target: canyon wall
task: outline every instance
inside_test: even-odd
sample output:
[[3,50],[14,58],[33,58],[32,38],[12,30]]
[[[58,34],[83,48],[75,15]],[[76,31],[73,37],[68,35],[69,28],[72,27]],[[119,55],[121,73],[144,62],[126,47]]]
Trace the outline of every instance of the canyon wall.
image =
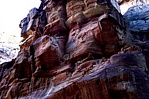
[[[20,44],[20,50],[17,57],[11,61],[1,64],[0,69],[0,95],[1,99],[147,99],[149,96],[149,78],[148,74],[149,64],[149,45],[147,35],[147,33],[142,35],[131,30],[132,24],[128,24],[129,19],[129,14],[126,13],[125,18],[121,15],[118,3],[114,0],[46,0],[42,0],[40,7],[31,9],[28,15],[20,22],[21,34],[23,38]],[[142,36],[147,38],[143,39],[142,40]],[[135,14],[131,13],[132,17]]]

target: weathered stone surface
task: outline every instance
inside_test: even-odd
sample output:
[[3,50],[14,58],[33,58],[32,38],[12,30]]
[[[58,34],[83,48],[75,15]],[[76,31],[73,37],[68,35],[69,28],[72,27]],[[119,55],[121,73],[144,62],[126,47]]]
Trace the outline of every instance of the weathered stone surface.
[[[38,8],[46,11],[46,18],[43,18],[43,20],[47,19],[47,24],[43,25],[42,22],[37,23],[30,33],[24,32],[26,36],[20,45],[20,51],[16,59],[10,62],[2,64],[0,68],[0,98],[3,99],[147,99],[149,96],[149,78],[148,74],[149,64],[149,54],[148,50],[149,48],[148,41],[140,41],[140,39],[135,38],[135,40],[128,31],[125,26],[125,22],[122,15],[119,12],[119,8],[115,1],[93,0],[46,0],[42,0],[41,6]],[[41,16],[35,15],[33,10],[29,15],[31,18],[36,17],[37,20],[40,20]],[[22,31],[24,26],[21,25]]]
[[28,60],[29,56],[29,54],[28,50],[23,50],[19,52],[18,56],[15,61],[14,66],[15,70],[16,68],[15,74],[15,78],[21,78],[19,79],[26,78],[30,78],[31,76],[31,68],[30,64]]
[[64,20],[60,19],[61,20],[57,20],[46,25],[45,29],[44,30],[44,34],[47,35],[52,35],[50,36],[59,35],[67,35],[68,30],[67,30]]
[[66,13],[65,9],[66,11],[65,6],[65,0],[58,0],[52,1],[54,0],[49,0],[46,4],[44,8],[43,8],[47,13],[47,17],[48,23],[54,22],[55,21],[61,19],[65,20],[66,18]]
[[[37,89],[27,96],[21,97],[24,98],[31,97],[45,99],[60,99],[58,98],[65,99],[77,98],[82,99],[104,99],[111,99],[116,98],[120,99],[125,98],[132,99],[143,98],[147,98],[148,96],[147,91],[148,93],[148,81],[149,79],[146,73],[141,70],[139,66],[137,66],[130,61],[126,62],[128,63],[123,62],[127,58],[129,59],[128,60],[132,58],[128,56],[132,54],[137,56],[133,58],[135,62],[138,62],[137,58],[139,53],[142,54],[139,52],[133,52],[135,53],[130,53],[118,54],[119,58],[117,58],[114,56],[111,57],[109,61],[107,61],[102,65],[98,63],[98,64],[88,71],[95,71],[93,72],[87,73],[86,70],[87,69],[83,70],[85,73],[75,78],[70,78],[66,80],[65,77],[66,73],[63,73],[55,77],[61,79],[62,80],[57,80],[62,83],[58,84],[54,81],[50,81],[51,85],[50,84],[48,88],[43,88],[47,84],[49,83],[43,83],[44,78],[36,80],[36,86],[39,85],[38,88],[42,88],[43,89],[37,90]],[[115,60],[119,59],[120,57],[121,61],[115,61]],[[126,58],[122,58],[125,56]],[[143,58],[143,56],[140,57]],[[115,57],[115,59],[112,58]],[[140,62],[142,62],[141,59]],[[127,65],[130,64],[132,65]],[[42,83],[43,85],[40,84]],[[57,85],[53,85],[54,84],[55,84]]]
[[[107,13],[112,12],[112,10],[117,10],[113,12],[120,12],[120,9],[116,2],[114,2],[104,1],[104,0],[100,2],[99,0],[78,0],[72,1],[74,0],[69,0],[66,5],[67,16],[68,18],[66,22],[67,28],[68,26],[70,30],[71,29],[76,26],[82,26],[82,24],[89,22],[92,20],[96,19],[101,15]],[[118,14],[117,16],[119,16]]]
[[149,38],[148,34],[149,28],[148,29],[149,21],[148,17],[149,5],[147,4],[143,4],[141,5],[137,5],[130,8],[129,9],[124,15],[124,16],[129,22],[128,26],[127,26],[129,30],[133,33],[136,39],[144,40],[148,40]]
[[51,37],[46,35],[44,36],[43,36],[37,39],[33,44],[34,45],[32,45],[35,50],[34,55],[36,67],[39,68],[48,69],[50,66],[59,65],[61,61],[64,54],[64,46],[66,37],[65,36]]
[[[98,21],[94,21],[96,22],[92,22],[83,26],[80,30],[80,28],[74,29],[71,30],[69,34],[68,40],[66,46],[66,52],[69,56],[68,55],[68,59],[73,59],[78,60],[86,56],[88,56],[88,52],[89,53],[93,54],[94,57],[96,55],[100,57],[101,55],[102,57],[102,53],[99,43],[96,41],[95,36],[96,34],[100,33],[100,27],[98,25]],[[95,31],[92,31],[93,30]]]

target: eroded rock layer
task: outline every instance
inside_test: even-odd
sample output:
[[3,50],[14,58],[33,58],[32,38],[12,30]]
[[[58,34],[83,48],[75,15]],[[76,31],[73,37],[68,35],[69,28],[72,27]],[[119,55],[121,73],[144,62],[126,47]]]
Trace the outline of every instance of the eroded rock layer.
[[0,71],[0,97],[3,99],[147,99],[149,96],[149,79],[148,74],[149,62],[148,64],[149,56],[148,47],[143,47],[149,43],[142,42],[140,38],[137,41],[133,39],[133,35],[126,28],[124,19],[120,12],[119,7],[116,1],[102,0],[42,0],[40,7],[31,9],[28,15],[21,22],[19,26],[22,28],[21,35],[24,39],[20,42],[20,51],[16,59],[6,63],[1,64]]

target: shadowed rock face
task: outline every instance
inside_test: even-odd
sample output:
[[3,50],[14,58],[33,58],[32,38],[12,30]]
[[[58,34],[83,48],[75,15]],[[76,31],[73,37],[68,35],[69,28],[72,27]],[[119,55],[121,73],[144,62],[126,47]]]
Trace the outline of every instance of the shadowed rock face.
[[142,41],[138,39],[127,30],[123,17],[118,11],[117,5],[115,2],[100,0],[47,0],[49,1],[43,0],[39,9],[32,9],[26,18],[21,21],[20,26],[22,29],[22,37],[24,37],[20,46],[20,51],[16,59],[15,59],[10,62],[1,64],[0,71],[0,97],[3,99],[143,99],[147,99],[149,96],[149,84],[148,70],[149,66],[148,59],[149,61],[148,41]]
[[148,30],[149,32],[148,24],[149,26],[149,21],[148,17],[149,18],[148,14],[149,10],[149,6],[148,4],[144,4],[142,5],[134,6],[130,8],[129,9],[124,15],[124,16],[129,22],[129,24],[127,26],[128,28],[132,33],[135,37],[136,39],[140,39],[141,41],[145,41],[149,39]]

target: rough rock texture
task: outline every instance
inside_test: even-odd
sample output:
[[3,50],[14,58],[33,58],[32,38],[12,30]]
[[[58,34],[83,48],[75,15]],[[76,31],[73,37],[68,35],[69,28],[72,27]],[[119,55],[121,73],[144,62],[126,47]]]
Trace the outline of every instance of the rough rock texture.
[[148,24],[149,26],[149,16],[148,14],[149,10],[149,6],[148,4],[144,4],[142,5],[134,6],[128,9],[128,10],[124,15],[129,22],[128,26],[127,26],[130,31],[134,36],[135,34],[136,39],[141,39],[139,40],[145,41],[149,39],[149,35],[148,33],[149,29]]
[[[24,39],[22,40],[18,57],[10,62],[1,64],[0,71],[0,97],[3,99],[147,99],[149,96],[149,78],[148,74],[149,64],[149,45],[148,41],[144,41],[135,37],[136,36],[131,34],[126,27],[123,16],[119,12],[119,8],[117,3],[113,1],[89,0],[43,0],[43,1],[38,9],[32,9],[26,18],[21,21],[20,26],[22,30],[21,34]],[[125,17],[130,18],[127,15]]]

